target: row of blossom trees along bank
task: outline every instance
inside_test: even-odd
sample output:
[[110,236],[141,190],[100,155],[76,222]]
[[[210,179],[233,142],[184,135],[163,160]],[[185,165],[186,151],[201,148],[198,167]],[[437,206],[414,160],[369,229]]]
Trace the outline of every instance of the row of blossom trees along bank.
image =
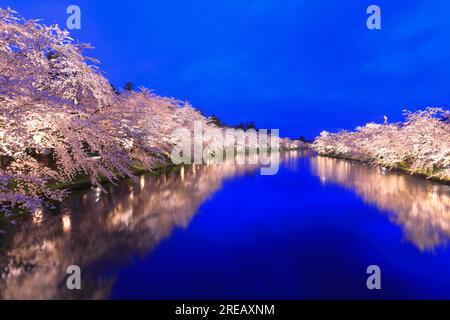
[[[208,128],[219,128],[216,124],[217,119],[207,118],[187,103],[173,99],[159,96],[144,88],[139,91],[126,91],[119,94],[96,68],[97,61],[84,55],[83,50],[91,47],[73,41],[67,32],[56,26],[46,26],[34,20],[25,20],[9,9],[0,9],[0,212],[10,214],[18,210],[35,211],[48,200],[61,201],[67,192],[54,186],[73,183],[81,178],[88,178],[94,187],[100,188],[103,181],[113,181],[120,177],[133,176],[133,169],[151,170],[168,163],[170,152],[179,141],[172,133],[176,130],[182,128],[192,131],[195,124]],[[275,137],[279,146],[288,143],[291,148],[291,140]],[[246,144],[249,149],[259,146]],[[206,146],[211,141],[202,141]]]
[[313,148],[320,154],[358,160],[385,167],[391,169],[396,168],[438,179],[450,181],[450,112],[441,108],[428,108],[423,111],[409,112],[405,111],[406,120],[402,123],[384,124],[369,123],[361,127],[357,127],[355,132],[343,131],[333,134],[325,131],[313,142]]

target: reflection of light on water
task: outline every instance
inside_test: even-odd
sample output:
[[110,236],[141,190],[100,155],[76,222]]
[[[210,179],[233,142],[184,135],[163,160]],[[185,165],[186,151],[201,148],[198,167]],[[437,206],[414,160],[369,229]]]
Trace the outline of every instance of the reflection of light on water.
[[180,170],[180,176],[182,181],[184,181],[185,175],[185,170],[183,165]]
[[431,249],[438,245],[446,243],[450,238],[450,186],[441,185],[403,174],[390,173],[385,167],[379,170],[360,164],[354,164],[345,160],[323,157],[312,157],[311,162],[312,170],[320,179],[322,183],[338,183],[354,191],[368,203],[376,205],[379,209],[390,213],[392,219],[403,227],[406,237],[422,250]]
[[[220,189],[225,180],[257,170],[257,165],[200,165],[184,167],[184,182],[179,172],[165,173],[157,177],[149,175],[139,177],[138,183],[140,187],[133,187],[125,180],[117,186],[105,186],[107,192],[97,199],[95,190],[68,198],[64,203],[59,215],[54,214],[48,215],[43,211],[45,217],[39,225],[32,223],[24,224],[21,232],[16,233],[6,249],[9,270],[16,270],[20,276],[0,278],[0,298],[12,299],[61,298],[73,298],[75,294],[81,294],[83,298],[95,298],[102,299],[108,297],[113,281],[108,279],[84,276],[82,293],[73,292],[60,285],[67,279],[66,269],[68,265],[76,264],[83,268],[107,261],[117,264],[124,263],[136,254],[148,254],[176,228],[187,227],[203,202]],[[3,269],[0,263],[0,274]]]
[[116,207],[112,210],[109,216],[109,221],[111,226],[116,227],[122,225],[128,226],[131,222],[133,217],[133,210],[132,205],[131,203],[125,204],[120,203],[117,207]]
[[95,200],[97,203],[100,199],[101,192],[101,188],[98,188],[98,187],[94,189],[95,193]]
[[71,231],[71,224],[70,215],[64,215],[62,216],[63,230],[66,234],[67,233]]

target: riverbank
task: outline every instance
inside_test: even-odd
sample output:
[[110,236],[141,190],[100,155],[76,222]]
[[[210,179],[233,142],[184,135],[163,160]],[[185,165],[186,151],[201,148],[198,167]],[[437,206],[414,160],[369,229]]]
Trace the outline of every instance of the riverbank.
[[412,112],[404,112],[405,120],[397,123],[388,123],[387,118],[383,124],[371,123],[356,127],[354,131],[342,130],[336,133],[324,131],[313,141],[312,148],[321,155],[342,157],[346,159],[362,161],[371,165],[383,167],[390,170],[400,170],[415,175],[440,182],[448,182],[450,178],[450,111],[440,108],[428,108]]
[[[54,183],[49,185],[49,189],[54,190],[65,190],[69,192],[88,190],[92,187],[92,183],[88,175],[80,174],[77,178],[72,181],[63,183]],[[20,208],[14,208],[11,215],[6,216],[0,213],[0,238],[3,242],[2,235],[9,226],[22,223],[21,222],[31,218],[30,212],[27,211]],[[166,173],[173,172],[180,169],[181,165],[176,165],[168,162],[166,165],[162,165],[152,170],[149,170],[142,166],[136,164],[130,169],[134,176],[138,177],[145,174],[149,174],[156,176]],[[112,184],[112,182],[105,178],[101,178],[102,185],[106,186]],[[132,179],[133,177],[124,176],[116,178],[118,183],[126,179]],[[53,201],[54,206],[57,208],[60,203]],[[1,244],[0,246],[0,252],[1,250]]]
[[414,176],[422,178],[443,184],[450,185],[450,177],[447,176],[442,178],[437,177],[431,174],[422,173],[413,171],[407,164],[400,164],[396,167],[389,168],[379,165],[374,165],[372,162],[352,157],[341,155],[318,153],[319,156],[338,159],[350,161],[354,161],[371,167],[375,167],[384,168],[389,171],[397,172]]
[[[164,163],[160,163],[160,165],[155,168],[151,170],[148,169],[144,166],[138,163],[133,164],[133,165],[130,169],[134,176],[138,176],[144,174],[148,174],[159,175],[166,172],[171,171],[177,168],[180,168],[184,164],[174,164],[169,159]],[[71,191],[80,190],[86,189],[92,186],[91,180],[88,175],[83,174],[78,176],[75,180],[69,182],[61,183],[55,183],[50,185],[49,188],[53,190],[67,190]],[[300,141],[291,140],[291,147],[282,147],[278,152],[282,153],[283,152],[295,151],[304,150],[309,150],[310,148],[309,144],[298,142]],[[100,178],[102,183],[111,183],[108,179],[104,178]],[[118,177],[118,181],[129,177],[123,176],[125,177]]]

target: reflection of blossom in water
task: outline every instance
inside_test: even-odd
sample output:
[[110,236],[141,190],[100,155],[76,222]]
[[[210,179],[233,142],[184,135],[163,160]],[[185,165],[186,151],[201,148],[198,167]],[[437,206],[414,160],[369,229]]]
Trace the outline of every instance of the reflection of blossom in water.
[[[220,189],[225,179],[257,170],[258,165],[211,164],[182,167],[171,173],[164,173],[156,177],[148,175],[140,177],[137,184],[125,181],[116,187],[109,187],[106,193],[100,194],[97,190],[75,194],[64,202],[59,215],[39,212],[39,224],[36,219],[21,225],[8,244],[6,250],[6,256],[0,256],[0,299],[63,299],[78,298],[97,299],[108,298],[115,277],[104,274],[114,274],[109,265],[118,266],[127,262],[137,253],[142,256],[147,254],[164,239],[168,237],[176,226],[186,228],[202,203]],[[68,290],[65,283],[67,276],[65,272],[68,265],[80,265],[82,272],[82,290]]]
[[390,218],[396,223],[400,224],[404,230],[406,238],[412,242],[421,250],[431,250],[437,246],[447,243],[450,236],[450,186],[437,184],[420,178],[388,171],[382,168],[371,168],[361,164],[344,160],[324,157],[311,157],[312,172],[321,178],[322,183],[329,182],[338,183],[354,191],[368,203],[376,205],[381,210],[390,212]]

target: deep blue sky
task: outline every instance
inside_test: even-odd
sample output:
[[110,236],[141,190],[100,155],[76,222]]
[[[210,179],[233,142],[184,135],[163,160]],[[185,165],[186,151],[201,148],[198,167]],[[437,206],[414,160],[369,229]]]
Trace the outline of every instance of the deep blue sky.
[[[82,11],[82,29],[71,32],[74,38],[93,44],[97,49],[89,54],[101,60],[101,68],[118,88],[127,80],[154,89],[157,93],[189,101],[208,114],[216,114],[226,122],[255,121],[261,128],[279,128],[282,135],[313,137],[322,130],[351,129],[357,125],[369,121],[382,121],[382,116],[386,114],[393,120],[399,119],[403,108],[415,109],[428,106],[448,106],[450,95],[450,2],[442,0],[420,0],[398,1],[372,0],[368,1],[316,0],[135,0],[131,1],[43,0],[1,0],[0,7],[10,6],[27,18],[42,18],[45,22],[65,25],[67,5],[78,4]],[[366,8],[371,4],[378,4],[382,10],[382,30],[367,30],[366,25]]]

